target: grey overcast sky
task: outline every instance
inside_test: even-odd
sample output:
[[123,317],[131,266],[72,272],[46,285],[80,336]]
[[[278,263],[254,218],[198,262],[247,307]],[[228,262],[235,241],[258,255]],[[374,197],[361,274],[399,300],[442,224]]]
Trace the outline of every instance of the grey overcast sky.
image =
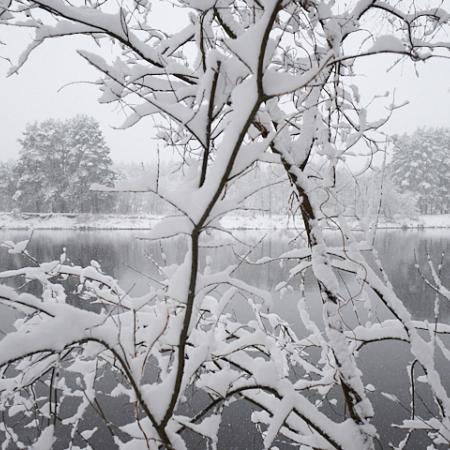
[[[115,161],[149,161],[154,160],[156,142],[151,138],[154,132],[151,119],[144,120],[129,130],[115,130],[124,117],[123,112],[108,105],[97,104],[99,93],[96,87],[88,84],[74,84],[59,90],[62,86],[75,81],[94,81],[99,77],[98,73],[80,58],[75,51],[78,47],[93,48],[93,44],[83,38],[64,38],[48,42],[36,50],[18,74],[7,78],[8,63],[0,58],[0,160],[16,159],[20,148],[18,140],[28,122],[39,121],[50,117],[65,118],[81,113],[92,115],[99,121]],[[390,133],[410,132],[420,126],[450,126],[450,60],[435,60],[417,66],[418,77],[412,63],[402,63],[386,74],[386,70],[392,62],[392,58],[384,56],[361,59],[358,66],[364,77],[360,77],[358,83],[365,98],[388,91],[396,91],[396,102],[401,103],[409,99],[409,104],[396,112],[384,131]],[[0,32],[0,40],[7,44],[0,47],[0,56],[8,56],[15,60],[30,38],[25,33],[3,28]],[[381,103],[374,106],[370,119],[375,119],[385,111]]]

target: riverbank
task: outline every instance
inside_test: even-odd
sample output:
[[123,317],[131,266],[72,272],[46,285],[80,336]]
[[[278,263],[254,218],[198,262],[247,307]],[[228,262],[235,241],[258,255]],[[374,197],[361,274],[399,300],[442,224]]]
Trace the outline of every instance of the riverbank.
[[79,213],[81,214],[61,213],[0,213],[0,229],[11,229],[20,230],[24,229],[49,230],[103,230],[151,229],[161,218],[159,215],[135,215],[95,214]]
[[[29,229],[56,230],[60,229],[77,230],[145,230],[152,229],[162,216],[149,214],[135,215],[93,214],[74,214],[52,213],[39,214],[33,213],[0,213],[0,229],[13,229],[18,230]],[[301,221],[297,219],[295,223],[290,216],[284,215],[252,214],[244,213],[239,215],[235,214],[227,216],[221,219],[221,225],[227,229],[256,230],[276,230],[301,228]],[[396,221],[379,221],[378,229],[414,229],[437,228],[450,228],[450,214],[445,215],[436,215],[420,216],[414,219],[403,218]],[[359,229],[358,225],[354,222],[354,228]]]

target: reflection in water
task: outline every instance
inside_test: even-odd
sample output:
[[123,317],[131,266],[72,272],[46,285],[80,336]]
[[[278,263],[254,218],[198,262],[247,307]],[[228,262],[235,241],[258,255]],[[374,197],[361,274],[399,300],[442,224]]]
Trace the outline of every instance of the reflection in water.
[[[104,272],[116,278],[125,290],[132,289],[131,294],[138,295],[144,292],[148,281],[144,275],[158,276],[155,263],[180,263],[186,248],[183,239],[157,242],[134,239],[145,238],[145,232],[115,231],[57,231],[36,231],[28,248],[38,261],[49,261],[58,259],[65,246],[68,258],[76,265],[89,265],[92,258],[100,263]],[[377,238],[377,248],[384,267],[389,276],[398,296],[403,299],[411,312],[418,318],[432,317],[434,294],[421,280],[414,265],[416,255],[420,265],[426,267],[427,250],[435,261],[440,261],[441,252],[446,252],[450,246],[450,231],[380,231]],[[270,289],[286,276],[290,266],[273,263],[255,266],[242,264],[239,269],[239,276],[250,284]],[[265,238],[258,247],[254,249],[250,257],[253,261],[266,255],[275,256],[292,247],[292,240],[296,235],[291,231],[273,233]],[[232,247],[228,246],[219,248],[205,248],[204,256],[211,255],[210,262],[214,270],[226,267],[237,262]],[[0,249],[0,270],[22,267],[26,263],[20,255],[9,255],[6,249]],[[30,233],[23,231],[12,231],[0,230],[0,241],[7,240],[19,241],[28,237]],[[238,232],[238,237],[247,242],[255,242],[261,237],[263,232]],[[443,270],[444,283],[450,281],[450,272]],[[243,246],[233,248],[243,252]],[[225,243],[230,244],[229,238]]]
[[[57,260],[65,247],[68,258],[76,265],[86,266],[94,259],[100,263],[104,272],[118,279],[123,289],[136,296],[144,293],[148,284],[153,282],[147,277],[159,278],[157,264],[181,263],[186,247],[183,239],[158,242],[135,239],[136,235],[144,239],[146,232],[114,231],[36,231],[28,248],[31,254],[39,261]],[[433,304],[435,295],[422,281],[415,266],[416,260],[426,273],[426,255],[428,251],[435,262],[439,262],[442,252],[447,252],[450,245],[450,230],[427,231],[380,231],[377,237],[377,246],[383,266],[390,278],[396,292],[416,319],[433,319]],[[378,391],[396,392],[405,405],[409,404],[408,375],[405,369],[412,356],[405,349],[404,344],[384,342],[376,344],[360,352],[359,361],[364,373],[364,382],[373,384]],[[233,407],[226,414],[220,433],[223,450],[261,448],[261,442],[249,420],[248,410],[240,403],[240,409]],[[238,276],[250,284],[271,290],[281,280],[286,279],[290,266],[277,263],[259,265],[241,264],[237,272]],[[211,236],[205,249],[202,264],[206,265],[206,254],[213,270],[219,270],[237,262],[233,250],[242,254],[248,250],[241,245],[231,247],[231,239],[220,240],[218,236]],[[376,424],[383,436],[398,441],[398,431],[389,429],[392,423],[398,423],[406,416],[403,408],[376,394],[373,399],[376,412]],[[291,231],[270,233],[252,252],[250,258],[254,260],[266,255],[275,256],[291,248],[295,234]],[[274,293],[276,311],[292,324],[297,333],[302,334],[303,330],[297,319],[297,295],[294,290],[281,297]],[[320,300],[312,282],[307,280],[308,288],[307,303],[313,318],[319,322],[321,317]],[[21,256],[8,254],[6,249],[0,249],[0,270],[22,267],[26,263]],[[29,232],[0,230],[0,241],[7,240],[19,241],[28,238]],[[0,327],[5,333],[9,330],[14,316],[2,307],[0,318]],[[248,242],[257,242],[264,233],[254,232],[238,232],[237,237]],[[418,435],[408,448],[414,449],[427,447],[427,440]],[[245,300],[233,304],[236,314],[244,317],[247,313]],[[441,306],[441,321],[447,322],[450,315],[450,306],[445,304]],[[450,287],[450,273],[444,268],[442,275],[444,284]],[[121,408],[111,407],[111,413],[120,421]],[[382,319],[389,317],[384,309],[378,307],[376,313]],[[106,437],[104,443],[99,442],[97,448],[108,449],[110,441]],[[346,281],[350,290],[354,289],[350,277]],[[340,237],[330,233],[329,239],[332,241]],[[383,449],[387,447],[389,440],[382,440]],[[33,291],[37,286],[29,285],[27,289]],[[80,301],[74,297],[69,297],[69,301]],[[280,449],[285,448],[282,443],[276,443]],[[192,449],[197,448],[193,437]],[[219,248],[214,245],[218,242],[222,244]],[[427,391],[421,394],[426,397]]]

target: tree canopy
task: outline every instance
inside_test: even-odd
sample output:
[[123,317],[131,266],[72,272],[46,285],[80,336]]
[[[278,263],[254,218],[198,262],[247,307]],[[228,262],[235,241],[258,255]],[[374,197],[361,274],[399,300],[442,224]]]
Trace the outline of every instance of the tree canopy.
[[112,168],[112,161],[109,155],[110,151],[106,144],[97,121],[90,117],[81,115],[70,119],[64,120],[49,119],[42,122],[28,125],[20,142],[22,147],[19,160],[15,168],[15,175],[16,189],[15,198],[20,209],[30,211],[70,212],[74,211],[85,212],[89,211],[98,196],[90,191],[90,187],[95,183],[111,186],[115,178],[115,174]]
[[412,192],[417,199],[420,211],[425,214],[449,212],[450,184],[449,180],[450,166],[450,128],[418,128],[412,135],[394,136],[394,150],[389,170],[393,179],[403,192]]

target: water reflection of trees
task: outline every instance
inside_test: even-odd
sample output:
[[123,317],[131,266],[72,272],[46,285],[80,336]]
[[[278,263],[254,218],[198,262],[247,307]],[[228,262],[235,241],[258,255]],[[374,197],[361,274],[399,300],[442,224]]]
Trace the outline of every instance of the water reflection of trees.
[[[53,231],[36,231],[29,245],[32,253],[40,261],[48,261],[57,260],[65,247],[68,258],[76,265],[87,266],[93,260],[99,262],[103,271],[117,279],[125,289],[132,289],[137,296],[150,282],[147,276],[158,278],[158,271],[156,265],[162,263],[165,258],[168,263],[180,263],[187,245],[182,237],[176,240],[156,242],[147,240],[145,231]],[[433,310],[434,292],[423,283],[415,266],[415,258],[427,274],[425,253],[429,252],[434,261],[440,261],[442,251],[448,253],[450,245],[450,232],[439,230],[429,231],[389,231],[379,232],[376,242],[380,257],[397,293],[405,302],[409,310],[419,319],[431,317]],[[271,233],[261,240],[264,232],[248,232],[240,231],[235,235],[255,244],[262,240],[252,251],[249,258],[255,260],[268,255],[275,256],[289,249],[295,235],[292,231]],[[241,264],[237,272],[240,278],[266,289],[274,287],[278,280],[286,278],[290,268],[289,264],[283,265],[273,262],[259,265]],[[216,245],[220,242],[228,247],[213,247],[208,250],[209,263],[214,270],[218,270],[236,262],[234,253],[243,254],[249,250],[230,237],[222,236],[211,236],[210,243]],[[0,270],[22,267],[24,262],[20,255],[9,255],[5,250],[0,261]],[[29,237],[30,231],[3,231],[0,235],[1,240],[11,239],[17,241]],[[36,293],[37,285],[33,283],[23,287],[23,290]],[[450,307],[442,303],[441,310],[443,317],[450,315]],[[450,282],[450,272],[443,270],[442,277],[444,284]],[[205,266],[206,262],[204,257],[200,265]]]

